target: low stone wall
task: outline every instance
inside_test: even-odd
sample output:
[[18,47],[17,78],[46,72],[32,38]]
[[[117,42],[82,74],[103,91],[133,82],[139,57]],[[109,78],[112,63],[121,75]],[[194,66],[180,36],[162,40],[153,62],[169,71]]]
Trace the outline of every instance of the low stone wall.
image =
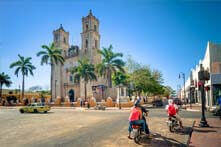
[[[80,107],[80,98],[75,102],[70,102],[69,99],[66,98],[64,102],[63,103],[60,97],[57,97],[55,102],[51,103],[49,103],[50,101],[50,97],[47,98],[45,103],[53,107],[53,106],[70,107]],[[112,98],[108,97],[105,102],[103,99],[102,102],[96,102],[96,99],[92,97],[92,98],[89,99],[90,107],[95,107],[97,104],[102,105],[108,107],[119,107],[119,103],[113,101]],[[131,107],[135,104],[131,101],[127,102],[121,102],[121,107]],[[12,104],[11,106],[24,106],[24,103],[18,103],[16,104]],[[38,102],[40,102],[40,97],[34,97],[37,98]],[[30,95],[29,99],[29,103],[31,102],[31,98],[32,98]],[[87,107],[87,101],[86,104],[83,106]],[[6,106],[9,106],[7,103],[6,102]],[[2,106],[1,102],[0,105],[1,106]]]
[[[131,107],[135,104],[134,103],[130,101],[131,102],[122,102],[120,103],[121,107]],[[119,107],[119,103],[117,103],[116,102],[115,107]]]

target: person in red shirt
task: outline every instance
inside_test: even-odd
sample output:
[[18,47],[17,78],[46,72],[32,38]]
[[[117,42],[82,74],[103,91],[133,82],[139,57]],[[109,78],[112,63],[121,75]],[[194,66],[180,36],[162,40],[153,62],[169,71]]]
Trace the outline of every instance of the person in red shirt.
[[132,129],[132,125],[137,125],[141,126],[143,130],[144,130],[146,134],[148,134],[150,133],[145,130],[147,130],[146,128],[146,124],[144,120],[142,118],[142,112],[139,106],[140,106],[139,101],[136,101],[134,105],[134,107],[132,107],[131,112],[129,118],[129,127],[128,129],[129,133],[128,138],[132,139],[131,138],[130,136]]
[[172,116],[176,117],[176,118],[179,122],[181,128],[183,128],[181,117],[179,116],[178,111],[179,110],[176,104],[175,105],[172,99],[169,99],[168,102],[168,106],[167,104],[166,108],[168,115],[169,116],[174,117]]

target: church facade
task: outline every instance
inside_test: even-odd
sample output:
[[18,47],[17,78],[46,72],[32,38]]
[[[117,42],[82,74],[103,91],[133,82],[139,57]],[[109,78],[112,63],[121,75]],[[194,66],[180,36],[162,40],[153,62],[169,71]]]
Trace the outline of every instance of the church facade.
[[[53,31],[54,41],[56,47],[62,50],[62,55],[65,60],[65,64],[59,64],[52,66],[52,98],[54,102],[56,98],[64,98],[68,99],[72,102],[77,100],[79,98],[85,98],[84,91],[84,82],[81,80],[80,82],[76,83],[73,76],[70,72],[70,68],[78,65],[78,60],[83,58],[87,58],[93,65],[95,65],[101,62],[101,55],[97,52],[100,48],[99,20],[94,16],[90,10],[88,16],[82,18],[82,24],[81,43],[81,47],[74,45],[69,45],[69,32],[65,31],[61,24],[59,29]],[[109,97],[116,98],[117,96],[117,88],[115,87],[111,88],[107,88],[107,79],[103,79],[102,77],[98,77],[97,81],[92,81],[87,84],[87,98],[94,97],[99,101],[102,99]]]

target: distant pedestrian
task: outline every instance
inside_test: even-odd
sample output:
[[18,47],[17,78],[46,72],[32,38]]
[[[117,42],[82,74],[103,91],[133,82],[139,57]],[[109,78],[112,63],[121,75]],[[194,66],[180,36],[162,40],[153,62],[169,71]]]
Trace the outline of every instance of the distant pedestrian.
[[81,98],[80,100],[80,107],[84,106],[83,105],[83,102]]
[[41,102],[44,107],[45,104],[45,98],[43,97],[41,97]]
[[5,99],[3,99],[2,105],[5,106]]
[[89,101],[88,99],[87,104],[88,110],[90,107],[90,99]]

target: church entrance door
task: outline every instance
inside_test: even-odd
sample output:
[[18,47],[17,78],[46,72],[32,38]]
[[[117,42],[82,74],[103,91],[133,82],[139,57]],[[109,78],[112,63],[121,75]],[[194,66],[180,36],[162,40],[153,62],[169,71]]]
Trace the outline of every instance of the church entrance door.
[[72,88],[70,91],[69,89],[69,94],[70,102],[74,102],[75,97],[74,92],[74,90]]

